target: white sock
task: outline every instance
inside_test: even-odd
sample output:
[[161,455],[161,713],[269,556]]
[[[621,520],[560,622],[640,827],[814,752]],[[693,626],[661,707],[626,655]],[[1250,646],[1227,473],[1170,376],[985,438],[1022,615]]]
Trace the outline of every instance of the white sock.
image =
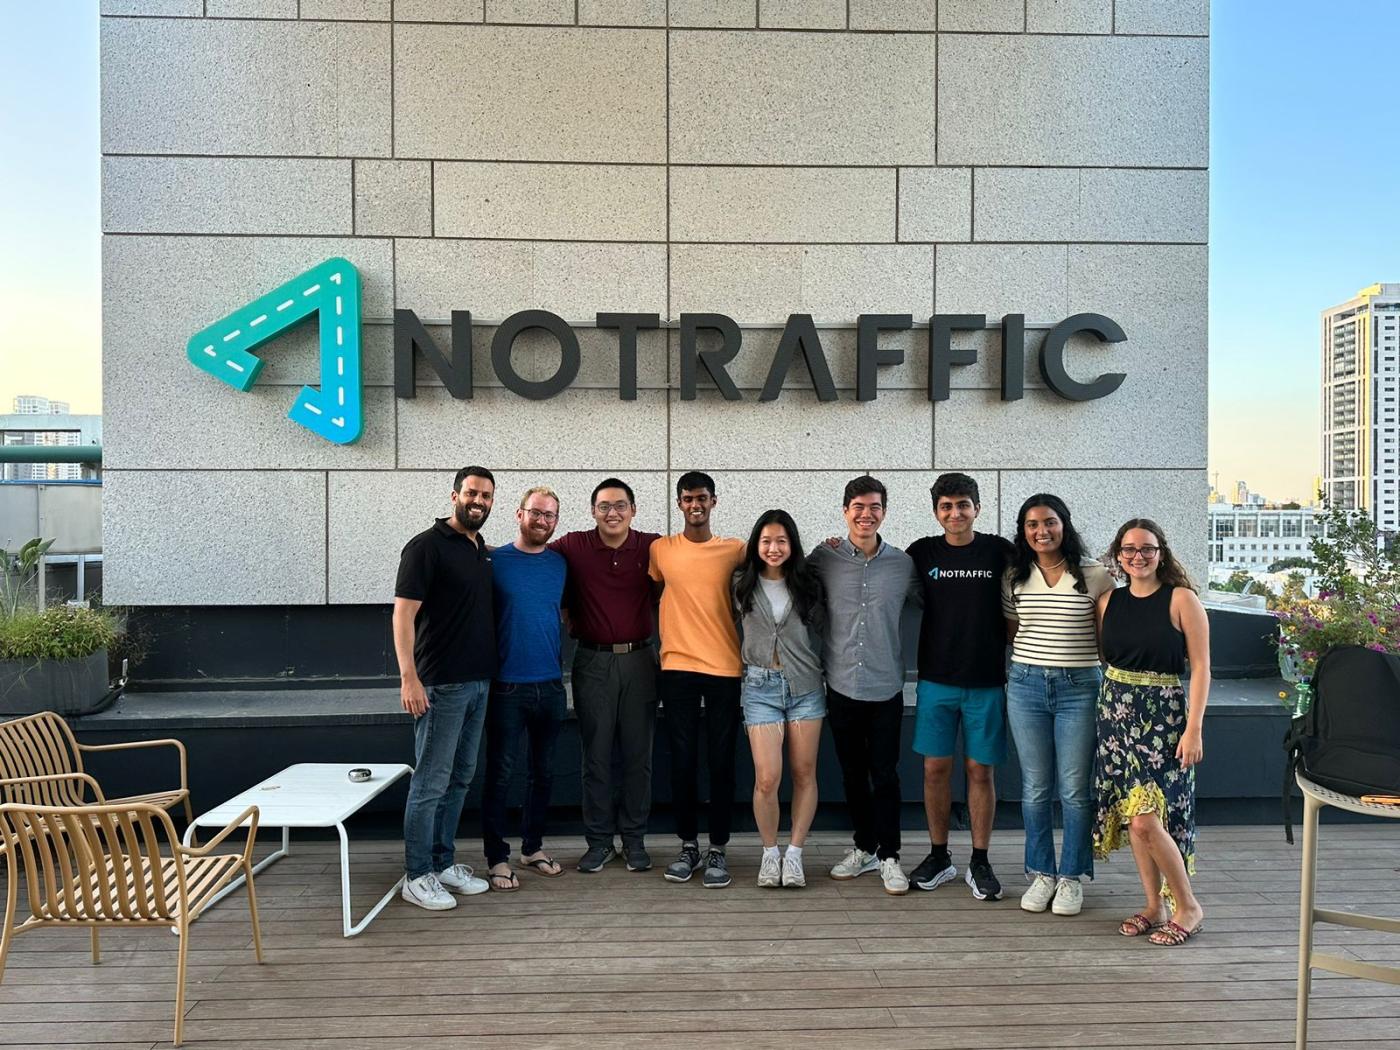
[[779,847],[776,845],[763,847],[763,855],[764,859],[777,859],[779,856]]
[[790,844],[786,850],[786,856],[790,856],[799,861],[802,859],[802,847]]

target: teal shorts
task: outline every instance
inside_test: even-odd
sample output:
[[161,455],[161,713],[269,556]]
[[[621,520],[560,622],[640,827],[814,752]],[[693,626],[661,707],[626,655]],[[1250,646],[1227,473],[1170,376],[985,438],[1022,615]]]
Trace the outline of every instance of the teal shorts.
[[960,723],[963,731],[965,756],[983,765],[994,766],[1002,764],[1006,755],[1005,688],[1000,686],[969,688],[918,680],[916,689],[917,705],[913,747],[916,752],[927,757],[951,757],[954,753]]

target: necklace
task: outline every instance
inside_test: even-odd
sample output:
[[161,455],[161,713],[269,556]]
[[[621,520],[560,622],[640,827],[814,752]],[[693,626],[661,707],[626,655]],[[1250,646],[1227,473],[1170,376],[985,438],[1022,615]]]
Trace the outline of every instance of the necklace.
[[1060,561],[1052,565],[1043,565],[1039,566],[1043,571],[1056,569],[1066,564],[1066,558],[1062,558]]

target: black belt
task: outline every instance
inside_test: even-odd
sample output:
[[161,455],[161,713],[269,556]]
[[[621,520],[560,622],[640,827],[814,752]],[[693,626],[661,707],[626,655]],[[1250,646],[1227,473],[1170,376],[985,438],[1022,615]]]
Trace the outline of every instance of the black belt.
[[584,641],[580,640],[576,643],[578,647],[592,651],[611,652],[615,654],[624,654],[650,647],[652,643],[650,639],[640,641],[620,643],[603,644]]

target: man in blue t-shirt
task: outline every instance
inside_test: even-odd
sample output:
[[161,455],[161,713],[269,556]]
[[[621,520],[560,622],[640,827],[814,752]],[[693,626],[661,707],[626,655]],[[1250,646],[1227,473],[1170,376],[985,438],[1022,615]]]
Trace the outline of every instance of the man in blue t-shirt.
[[566,574],[566,559],[546,546],[555,530],[560,506],[558,497],[547,487],[534,487],[525,492],[516,515],[520,527],[514,543],[493,550],[493,578],[499,670],[492,686],[487,712],[487,762],[482,814],[483,837],[491,890],[512,891],[520,885],[510,865],[510,848],[505,839],[505,815],[509,785],[523,743],[527,744],[528,766],[522,816],[520,868],[551,878],[563,875],[563,868],[543,850],[544,824],[551,794],[553,749],[567,708],[561,670],[561,604]]

